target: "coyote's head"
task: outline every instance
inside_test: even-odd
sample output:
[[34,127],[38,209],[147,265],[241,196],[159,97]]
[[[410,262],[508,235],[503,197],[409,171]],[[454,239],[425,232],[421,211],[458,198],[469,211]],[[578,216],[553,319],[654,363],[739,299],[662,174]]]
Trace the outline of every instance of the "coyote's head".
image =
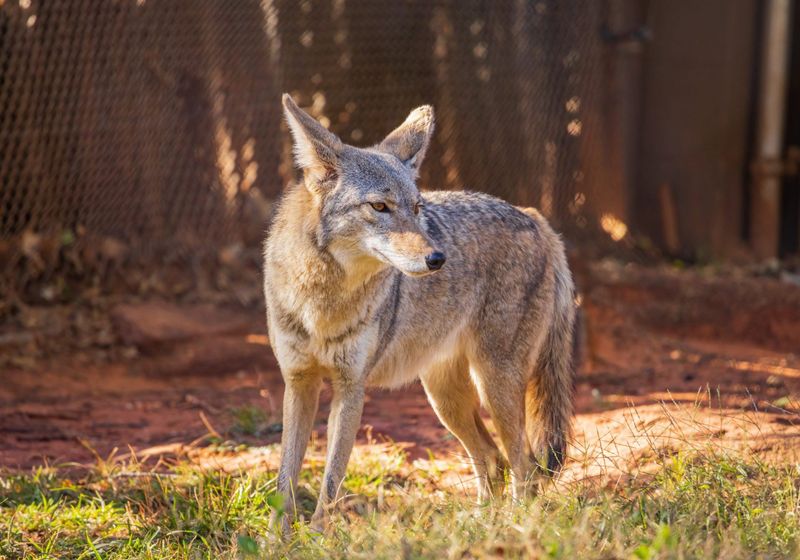
[[411,112],[407,119],[378,145],[363,149],[348,145],[299,108],[286,93],[282,98],[285,114],[293,137],[296,163],[304,172],[304,184],[310,193],[314,208],[308,210],[319,214],[315,233],[317,245],[327,248],[344,267],[370,266],[385,263],[410,276],[420,276],[441,269],[446,257],[433,245],[420,226],[423,202],[415,182],[417,171],[427,149],[434,125],[433,111],[430,106],[422,106]]

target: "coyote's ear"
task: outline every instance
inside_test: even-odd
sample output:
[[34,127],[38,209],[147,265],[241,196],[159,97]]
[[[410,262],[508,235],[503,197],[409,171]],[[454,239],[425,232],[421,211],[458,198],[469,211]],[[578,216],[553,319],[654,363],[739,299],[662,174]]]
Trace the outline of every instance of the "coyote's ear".
[[416,174],[424,158],[434,127],[434,114],[432,106],[426,105],[413,110],[402,124],[388,135],[379,145],[379,149],[395,156],[405,164]]
[[334,134],[297,106],[293,99],[288,94],[284,94],[282,98],[284,113],[294,141],[294,155],[297,166],[301,168],[316,181],[330,175],[336,171],[339,157],[343,147],[341,140]]

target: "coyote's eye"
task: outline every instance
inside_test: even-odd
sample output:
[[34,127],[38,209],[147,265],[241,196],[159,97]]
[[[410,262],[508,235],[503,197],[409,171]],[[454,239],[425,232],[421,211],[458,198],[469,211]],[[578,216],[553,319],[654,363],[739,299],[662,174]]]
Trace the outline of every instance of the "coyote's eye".
[[415,215],[418,215],[420,211],[420,209],[423,205],[420,203],[416,203],[414,206],[413,211]]
[[374,202],[369,204],[373,207],[373,209],[379,212],[389,212],[389,208],[388,207],[385,203],[379,202]]

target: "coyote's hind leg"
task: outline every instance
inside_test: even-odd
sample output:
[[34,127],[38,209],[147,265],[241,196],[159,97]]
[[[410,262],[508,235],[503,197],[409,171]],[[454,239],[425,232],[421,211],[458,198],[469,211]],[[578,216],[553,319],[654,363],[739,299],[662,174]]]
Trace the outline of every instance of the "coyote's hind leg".
[[476,363],[471,363],[476,381],[479,385],[480,392],[484,406],[488,409],[508,461],[511,474],[512,496],[516,499],[521,499],[527,495],[530,481],[528,479],[531,473],[531,463],[528,453],[528,444],[526,439],[524,399],[525,395],[525,385],[522,375],[516,375],[516,371],[508,371],[507,367],[496,365],[487,360],[477,360]]
[[479,503],[488,500],[498,489],[498,481],[502,481],[502,470],[504,462],[499,450],[489,434],[480,416],[480,403],[477,391],[469,376],[466,358],[440,363],[422,376],[422,382],[429,400],[442,423],[459,439],[469,456],[476,478]]

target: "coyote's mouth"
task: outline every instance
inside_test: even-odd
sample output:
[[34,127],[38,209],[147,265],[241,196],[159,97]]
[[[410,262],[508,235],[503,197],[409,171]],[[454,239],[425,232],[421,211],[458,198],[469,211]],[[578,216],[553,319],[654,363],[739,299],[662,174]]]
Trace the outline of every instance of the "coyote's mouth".
[[422,277],[430,275],[435,273],[439,271],[431,270],[427,270],[425,271],[418,272],[414,271],[400,271],[407,275],[411,277]]
[[427,269],[423,270],[410,270],[402,268],[396,265],[393,260],[377,249],[373,249],[375,253],[381,257],[381,260],[390,266],[398,270],[402,273],[410,277],[415,277],[415,278],[427,276],[439,271]]

